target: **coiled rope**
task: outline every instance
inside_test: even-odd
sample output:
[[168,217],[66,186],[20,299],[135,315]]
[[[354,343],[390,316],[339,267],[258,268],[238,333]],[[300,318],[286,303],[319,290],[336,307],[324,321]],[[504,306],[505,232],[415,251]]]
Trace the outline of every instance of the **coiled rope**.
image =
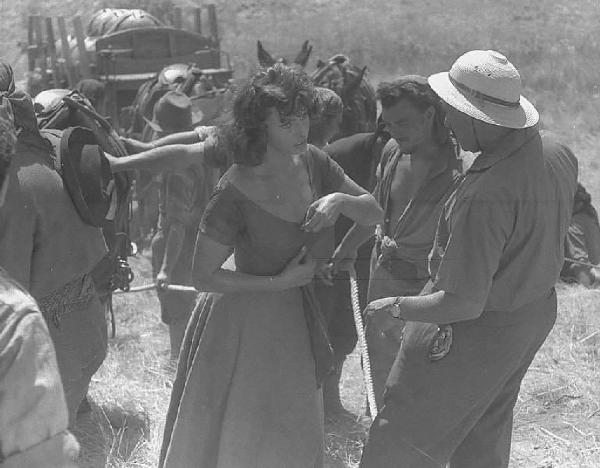
[[374,391],[371,371],[370,360],[364,329],[362,315],[359,298],[359,292],[355,268],[353,266],[349,272],[350,290],[353,313],[356,331],[357,331],[358,343],[360,347],[362,359],[363,374],[367,396],[367,401],[371,418],[374,420],[378,413]]

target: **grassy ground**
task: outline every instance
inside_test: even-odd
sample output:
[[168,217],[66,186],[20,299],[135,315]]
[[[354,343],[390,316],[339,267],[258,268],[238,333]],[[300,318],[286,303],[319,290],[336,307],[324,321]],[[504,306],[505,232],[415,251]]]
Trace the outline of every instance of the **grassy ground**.
[[[600,466],[600,352],[600,291],[591,291],[575,286],[559,285],[559,316],[555,327],[533,363],[524,381],[515,413],[511,467],[549,468],[553,467],[594,468]],[[152,291],[120,296],[115,299],[117,322],[117,338],[111,340],[109,356],[94,378],[91,393],[94,402],[92,414],[80,419],[77,435],[82,443],[81,468],[110,467],[128,468],[156,466],[173,373],[168,361],[168,337],[165,327],[161,323],[156,299]],[[352,415],[327,422],[327,468],[357,467],[369,420],[364,415],[364,394],[358,354],[354,352],[345,364],[342,380],[343,403]],[[146,255],[131,259],[137,275],[136,285],[150,281],[150,264]]]
[[[315,46],[313,56],[307,68],[312,71],[315,61],[343,51],[359,65],[368,65],[374,82],[407,73],[428,74],[448,68],[459,54],[473,48],[495,48],[505,53],[521,71],[526,94],[539,108],[544,126],[561,134],[580,159],[580,177],[596,201],[600,198],[600,168],[596,154],[600,141],[600,80],[600,40],[596,30],[600,21],[598,0],[373,0],[364,3],[356,0],[216,0],[223,49],[229,52],[237,76],[243,76],[255,66],[256,39],[261,39],[270,53],[294,57],[305,38]],[[559,292],[559,321],[526,376],[516,410],[511,467],[600,467],[600,293],[563,285]],[[95,403],[92,414],[82,420],[77,433],[83,445],[82,467],[150,467],[156,464],[172,376],[168,363],[168,340],[153,293],[144,293],[115,299],[119,334],[111,341],[109,357],[94,379],[91,391]],[[26,40],[27,13],[80,15],[85,19],[100,6],[124,6],[127,0],[29,0],[14,2],[0,1],[2,57],[15,64],[17,71],[24,72],[24,61],[19,55],[17,42]],[[343,392],[345,406],[355,417],[328,423],[328,467],[356,467],[368,420],[362,418],[364,398],[357,354],[352,355],[344,369]],[[142,257],[132,260],[140,281],[149,279],[149,263]],[[195,0],[179,0],[179,5],[196,6]],[[144,0],[131,0],[130,5],[139,5]]]

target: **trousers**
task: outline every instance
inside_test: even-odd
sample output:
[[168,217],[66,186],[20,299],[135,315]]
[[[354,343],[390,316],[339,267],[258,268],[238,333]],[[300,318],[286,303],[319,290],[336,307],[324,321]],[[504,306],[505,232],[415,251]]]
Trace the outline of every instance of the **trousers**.
[[69,427],[73,427],[79,406],[86,395],[92,377],[106,357],[108,344],[107,326],[104,306],[101,303],[95,290],[91,276],[85,275],[69,283],[48,297],[39,300],[39,305],[47,324],[55,348],[58,367],[63,385],[69,416]]
[[513,416],[513,412],[522,380],[536,353],[545,340],[556,320],[556,294],[554,289],[545,296],[515,311],[508,312],[486,311],[477,319],[452,324],[453,330],[453,342],[449,353],[439,361],[429,361],[429,347],[437,331],[437,325],[413,322],[407,322],[400,348],[387,381],[384,396],[384,406],[371,426],[360,464],[361,468],[435,468],[448,466],[452,468],[507,468],[509,461]]

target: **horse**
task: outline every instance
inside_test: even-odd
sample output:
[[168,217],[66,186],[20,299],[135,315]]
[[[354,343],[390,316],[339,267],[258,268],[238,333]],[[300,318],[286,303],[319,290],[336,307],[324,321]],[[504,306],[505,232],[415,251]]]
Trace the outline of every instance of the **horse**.
[[340,138],[358,133],[374,132],[376,128],[377,114],[377,101],[375,89],[366,76],[367,67],[360,68],[352,64],[347,56],[340,54],[332,56],[327,62],[318,61],[316,69],[310,75],[315,85],[328,88],[334,91],[341,97],[343,104],[342,122],[340,128],[340,132],[336,138]]
[[[344,106],[342,115],[341,132],[334,138],[338,139],[358,133],[375,131],[377,116],[377,102],[375,90],[366,75],[367,67],[360,68],[353,64],[348,57],[342,54],[336,54],[326,62],[318,60],[316,69],[309,75],[316,86],[326,87],[336,92],[341,98]],[[257,41],[257,55],[259,63],[262,67],[268,67],[278,63],[305,68],[313,48],[306,40],[293,62],[289,62],[285,57],[274,58],[263,46],[261,41]]]
[[267,68],[274,65],[276,63],[282,63],[288,65],[295,65],[304,68],[306,65],[311,54],[313,47],[309,46],[309,42],[308,40],[303,43],[300,51],[291,64],[285,57],[274,58],[269,52],[267,52],[264,48],[260,40],[257,40],[257,55],[259,63],[262,67]]
[[233,95],[227,80],[215,75],[205,74],[201,69],[194,65],[176,63],[165,67],[152,78],[143,83],[138,90],[132,105],[124,109],[124,113],[122,121],[126,122],[126,136],[144,141],[150,141],[153,136],[151,129],[146,123],[146,119],[152,121],[154,104],[167,92],[173,90],[180,91],[191,97],[193,120],[204,125],[215,125],[226,122],[230,114]]

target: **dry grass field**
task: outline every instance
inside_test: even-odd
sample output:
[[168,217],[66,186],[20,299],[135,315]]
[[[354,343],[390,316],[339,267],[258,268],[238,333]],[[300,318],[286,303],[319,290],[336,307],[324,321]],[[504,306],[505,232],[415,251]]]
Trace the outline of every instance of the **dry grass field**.
[[[532,365],[524,381],[515,414],[511,468],[598,468],[600,461],[600,292],[572,286],[559,285],[559,312],[557,324]],[[115,300],[117,320],[117,339],[111,340],[109,357],[94,378],[91,394],[94,402],[92,415],[81,419],[77,435],[84,446],[80,465],[84,468],[107,467],[131,468],[156,466],[173,373],[168,364],[168,341],[166,327],[160,323],[160,314],[154,292],[118,296]],[[355,350],[346,363],[342,380],[344,405],[351,415],[327,422],[327,468],[352,468],[358,465],[362,443],[370,420],[364,416],[365,400],[358,354]],[[146,254],[131,259],[137,274],[136,285],[150,281],[150,264]]]
[[[304,40],[309,39],[315,48],[308,69],[312,69],[317,58],[344,52],[360,65],[367,64],[374,82],[406,73],[428,74],[448,68],[458,55],[472,48],[495,48],[505,53],[521,71],[526,93],[540,110],[544,126],[561,134],[580,159],[580,177],[595,199],[600,201],[600,164],[596,153],[600,143],[600,35],[600,3],[596,0],[376,0],[367,2],[355,0],[217,0],[223,49],[229,52],[238,77],[254,68],[256,40],[260,38],[271,53],[293,57]],[[559,315],[557,324],[528,372],[516,407],[511,468],[600,467],[600,292],[559,284]],[[173,372],[168,363],[168,339],[166,329],[161,323],[156,298],[152,292],[116,297],[117,337],[111,341],[109,357],[92,382],[93,413],[82,420],[77,433],[83,447],[81,467],[152,467],[156,465]],[[343,396],[345,406],[354,416],[327,423],[328,467],[356,467],[368,422],[364,416],[364,399],[358,356],[355,352],[347,362],[343,376]],[[16,42],[25,40],[28,12],[87,16],[101,6],[140,5],[141,1],[51,0],[24,0],[20,2],[0,1],[2,56],[23,69]],[[150,280],[149,260],[142,255],[132,259],[139,285]],[[191,0],[175,2],[188,7],[197,3]]]

